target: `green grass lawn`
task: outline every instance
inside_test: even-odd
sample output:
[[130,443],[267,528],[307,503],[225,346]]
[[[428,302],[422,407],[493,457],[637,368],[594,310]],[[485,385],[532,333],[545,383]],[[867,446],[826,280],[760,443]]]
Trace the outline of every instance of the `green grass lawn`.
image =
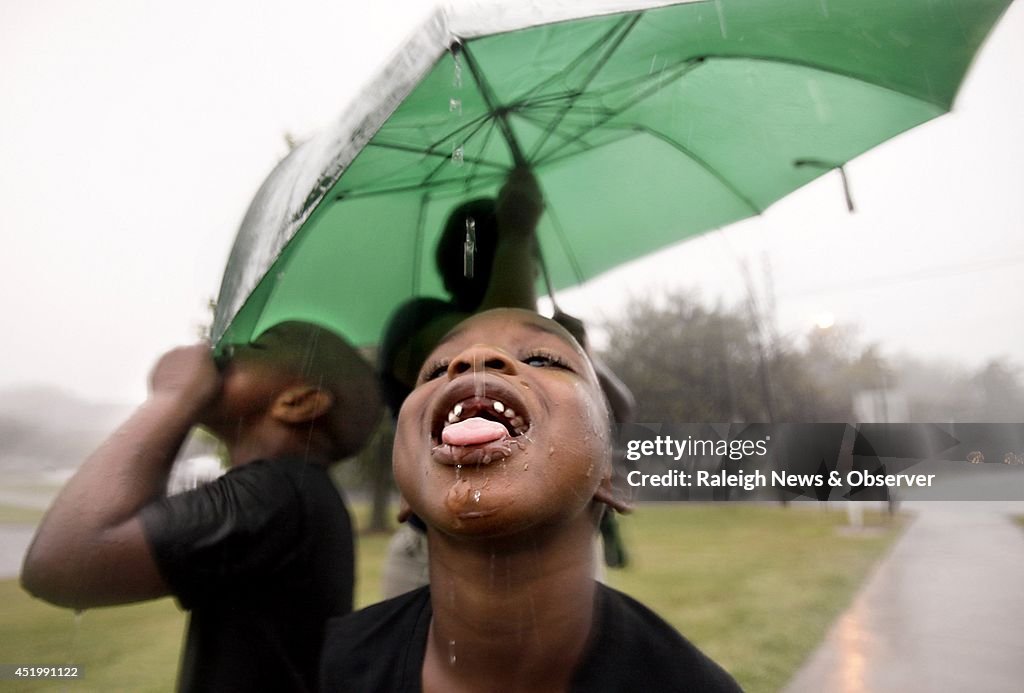
[[852,535],[836,531],[846,524],[846,514],[839,508],[826,513],[815,506],[793,507],[735,504],[717,505],[658,504],[645,506],[621,522],[632,562],[626,571],[610,571],[610,583],[647,604],[729,671],[748,692],[780,690],[823,637],[829,625],[848,604],[873,565],[896,536],[900,518],[868,514],[865,519],[868,531]]
[[0,524],[37,524],[42,517],[45,511],[37,509],[8,504],[0,504]]
[[[852,537],[835,531],[846,522],[844,512],[770,506],[657,504],[644,506],[621,522],[632,562],[627,570],[609,572],[609,583],[648,604],[730,671],[750,692],[778,690],[824,635],[829,624],[849,602],[855,590],[896,534],[896,523],[882,531]],[[0,663],[77,664],[85,669],[85,679],[61,684],[0,681],[0,691],[163,691],[172,690],[185,618],[170,599],[127,607],[90,610],[77,619],[71,612],[39,603],[20,590],[15,580],[0,581]],[[379,600],[380,566],[388,538],[378,535],[363,535],[358,546],[357,604],[364,605]],[[869,523],[882,523],[880,516],[868,516]]]

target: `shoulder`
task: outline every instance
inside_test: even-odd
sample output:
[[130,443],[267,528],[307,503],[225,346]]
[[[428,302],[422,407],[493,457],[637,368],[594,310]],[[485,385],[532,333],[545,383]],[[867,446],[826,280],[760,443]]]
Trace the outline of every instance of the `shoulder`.
[[155,501],[143,508],[140,514],[144,532],[160,571],[174,592],[186,607],[194,604],[241,575],[261,575],[274,566],[281,567],[296,554],[304,533],[306,495],[319,477],[302,463],[289,460],[259,460],[233,469],[218,479],[199,488]]
[[733,692],[741,690],[732,677],[685,638],[674,628],[645,606],[629,596],[603,585],[599,585],[596,609],[595,635],[580,673],[579,690],[632,690]]
[[400,690],[417,688],[431,615],[429,587],[423,587],[328,622],[321,662],[321,687],[325,690]]

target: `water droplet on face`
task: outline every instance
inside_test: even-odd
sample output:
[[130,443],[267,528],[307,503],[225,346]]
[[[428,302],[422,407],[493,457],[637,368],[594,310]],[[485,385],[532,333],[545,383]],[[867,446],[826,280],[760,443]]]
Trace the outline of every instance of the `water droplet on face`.
[[481,491],[478,489],[473,492],[472,496],[475,503],[479,503],[479,502],[481,498]]
[[455,640],[449,640],[449,664],[453,666],[456,664],[455,644]]
[[529,463],[525,463],[523,469],[523,471],[528,471],[529,467]]
[[457,480],[461,479],[461,475],[462,465],[457,463],[456,468],[456,478]]
[[483,365],[482,358],[478,353],[474,353],[473,360],[474,393],[476,397],[481,398],[485,397],[485,384],[483,374]]
[[454,165],[459,166],[463,165],[464,161],[464,149],[462,145],[459,145],[454,148],[451,156],[451,160]]

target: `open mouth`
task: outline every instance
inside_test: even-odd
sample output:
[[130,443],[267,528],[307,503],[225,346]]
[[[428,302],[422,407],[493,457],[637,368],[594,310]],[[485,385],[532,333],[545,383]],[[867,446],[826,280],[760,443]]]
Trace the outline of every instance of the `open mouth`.
[[494,393],[485,395],[452,393],[438,410],[432,428],[432,437],[435,444],[434,455],[438,461],[448,464],[485,464],[509,456],[513,447],[520,447],[531,425],[530,419],[524,404],[509,392],[494,392],[495,388],[488,385],[487,389]]

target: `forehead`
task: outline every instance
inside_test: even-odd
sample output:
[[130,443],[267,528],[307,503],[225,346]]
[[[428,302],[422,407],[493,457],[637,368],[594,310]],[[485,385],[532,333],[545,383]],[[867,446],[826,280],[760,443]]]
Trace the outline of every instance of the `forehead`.
[[583,350],[572,336],[556,322],[533,312],[517,309],[496,309],[470,317],[461,323],[447,334],[438,345],[438,349],[448,346],[466,343],[484,342],[505,348],[527,347],[540,343],[551,345],[560,344],[585,357]]

